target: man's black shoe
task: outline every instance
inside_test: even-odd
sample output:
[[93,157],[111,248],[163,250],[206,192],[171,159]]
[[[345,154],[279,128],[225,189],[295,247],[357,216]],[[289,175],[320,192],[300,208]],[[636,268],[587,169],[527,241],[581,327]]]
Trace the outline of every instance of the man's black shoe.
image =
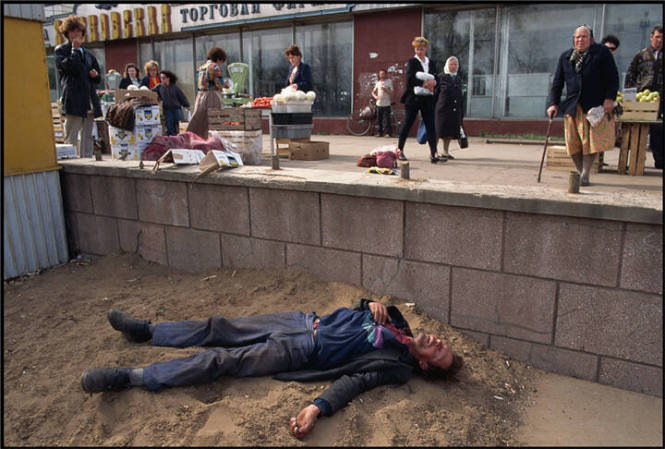
[[403,152],[400,152],[398,159],[402,161],[406,161],[407,159]]
[[438,157],[430,157],[430,161],[432,164],[436,164],[439,160]]
[[129,376],[130,368],[108,368],[104,369],[94,369],[84,372],[81,378],[81,386],[83,390],[89,393],[93,393],[109,391],[118,391],[130,387],[130,380]]
[[114,329],[123,333],[127,339],[133,342],[144,342],[150,340],[152,337],[149,327],[150,321],[146,320],[136,320],[115,309],[110,309],[107,315],[109,322]]

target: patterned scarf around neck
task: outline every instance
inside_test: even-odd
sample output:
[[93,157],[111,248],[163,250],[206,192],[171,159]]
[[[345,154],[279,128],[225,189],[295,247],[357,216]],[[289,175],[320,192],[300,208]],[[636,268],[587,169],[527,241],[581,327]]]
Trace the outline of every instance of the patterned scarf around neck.
[[569,60],[574,66],[576,72],[580,72],[584,58],[588,52],[588,49],[581,52],[575,49],[574,49]]

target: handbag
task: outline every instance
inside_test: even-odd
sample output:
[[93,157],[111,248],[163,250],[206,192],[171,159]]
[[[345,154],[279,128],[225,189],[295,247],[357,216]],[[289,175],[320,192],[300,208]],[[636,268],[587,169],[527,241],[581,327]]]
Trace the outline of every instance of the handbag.
[[419,144],[423,144],[427,143],[428,139],[426,127],[424,121],[421,121],[418,129],[417,136],[417,140]]
[[462,125],[460,125],[460,136],[458,140],[459,144],[459,145],[461,149],[468,148],[469,145],[467,136],[466,135],[464,129]]

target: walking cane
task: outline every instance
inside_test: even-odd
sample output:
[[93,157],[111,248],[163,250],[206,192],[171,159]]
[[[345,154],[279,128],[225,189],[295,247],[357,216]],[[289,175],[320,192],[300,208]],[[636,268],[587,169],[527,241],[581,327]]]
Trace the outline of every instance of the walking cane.
[[541,180],[541,175],[544,161],[547,147],[550,135],[550,133],[552,122],[552,118],[550,118],[549,121],[546,136],[545,142],[541,158],[537,181],[539,184]]

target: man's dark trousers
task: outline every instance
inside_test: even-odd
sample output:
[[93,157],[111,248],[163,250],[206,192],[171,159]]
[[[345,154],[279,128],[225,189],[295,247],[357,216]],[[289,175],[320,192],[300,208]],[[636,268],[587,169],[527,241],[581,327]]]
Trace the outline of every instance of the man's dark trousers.
[[242,317],[230,320],[220,316],[215,316],[205,321],[184,321],[156,323],[151,341],[154,346],[182,347],[199,346],[212,346],[212,348],[185,358],[153,363],[144,369],[144,383],[149,390],[214,381],[225,375],[237,377],[259,376],[297,370],[306,367],[315,347],[313,335],[313,323],[316,318],[314,313],[289,312],[283,313]]

